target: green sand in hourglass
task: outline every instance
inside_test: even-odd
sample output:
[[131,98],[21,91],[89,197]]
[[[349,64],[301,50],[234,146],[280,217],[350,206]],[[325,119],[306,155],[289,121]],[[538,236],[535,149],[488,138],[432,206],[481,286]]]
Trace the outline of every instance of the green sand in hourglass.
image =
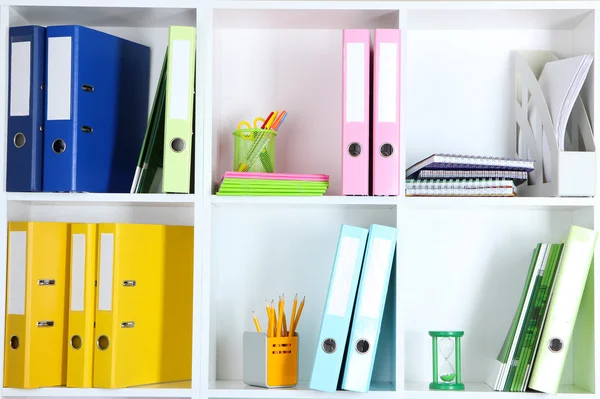
[[430,389],[449,390],[464,390],[464,385],[461,380],[461,370],[460,341],[465,332],[460,331],[430,331],[429,334],[432,338],[432,351],[433,380],[429,385]]

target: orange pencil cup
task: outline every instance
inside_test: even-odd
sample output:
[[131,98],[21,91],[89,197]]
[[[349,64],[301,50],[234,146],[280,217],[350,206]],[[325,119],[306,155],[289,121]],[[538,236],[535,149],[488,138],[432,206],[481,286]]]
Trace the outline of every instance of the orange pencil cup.
[[298,377],[298,335],[291,337],[267,337],[265,333],[251,332],[244,332],[243,339],[243,379],[245,384],[255,386],[270,388],[294,387],[297,383]]

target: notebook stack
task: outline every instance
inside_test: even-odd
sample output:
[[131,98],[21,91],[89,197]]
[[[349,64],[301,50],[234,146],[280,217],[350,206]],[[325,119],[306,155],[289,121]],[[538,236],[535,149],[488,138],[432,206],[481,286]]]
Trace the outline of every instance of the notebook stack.
[[516,196],[516,186],[527,181],[528,173],[534,170],[534,161],[528,159],[462,155],[434,154],[424,159],[407,169],[406,196]]
[[292,174],[272,173],[230,172],[224,174],[216,194],[223,196],[322,196],[326,191],[329,185],[329,176],[322,174]]

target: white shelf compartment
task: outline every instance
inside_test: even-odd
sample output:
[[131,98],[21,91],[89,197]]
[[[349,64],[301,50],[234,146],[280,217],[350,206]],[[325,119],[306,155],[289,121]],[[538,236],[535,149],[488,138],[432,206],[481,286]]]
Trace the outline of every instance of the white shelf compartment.
[[[402,227],[399,232],[399,294],[406,303],[404,317],[404,387],[407,399],[438,396],[442,393],[429,392],[425,387],[431,378],[431,338],[427,333],[431,330],[461,330],[465,332],[462,342],[462,377],[469,396],[516,395],[494,392],[484,383],[491,372],[517,307],[534,249],[538,242],[551,243],[564,242],[572,224],[594,228],[594,208],[586,207],[574,210],[568,208],[516,209],[428,209],[424,211],[398,211]],[[594,348],[597,344],[592,333],[594,322],[594,274],[590,273],[561,380],[569,395],[584,395],[593,392],[595,371]]]
[[[288,115],[275,140],[274,170],[283,173],[321,173],[330,175],[330,185],[326,194],[336,196],[341,193],[341,162],[342,84],[342,28],[399,28],[399,12],[390,5],[383,9],[382,3],[375,3],[372,9],[349,9],[353,5],[330,2],[307,7],[305,2],[216,2],[213,17],[213,38],[212,159],[212,183],[218,183],[223,173],[233,169],[233,131],[243,119],[251,122],[257,115],[266,118],[271,110],[288,110]],[[357,8],[370,7],[365,3],[359,3]]]
[[2,388],[2,396],[5,397],[131,397],[149,397],[156,398],[160,397],[181,398],[192,398],[191,382],[187,381],[150,385],[130,388],[116,389],[80,388],[55,387],[49,388],[27,389]]
[[[204,286],[210,296],[210,314],[209,331],[203,338],[203,346],[211,348],[209,366],[209,397],[266,397],[299,398],[324,396],[316,391],[308,390],[306,383],[310,378],[331,271],[342,223],[368,228],[372,222],[396,227],[396,208],[352,208],[340,207],[312,208],[295,207],[293,213],[287,208],[248,205],[239,207],[212,207],[212,256],[210,269],[202,275],[210,277],[210,286]],[[284,293],[286,302],[286,313],[289,314],[296,292],[300,301],[306,295],[306,302],[297,331],[300,338],[298,378],[300,385],[295,389],[270,390],[249,388],[243,384],[242,355],[242,337],[244,331],[254,331],[252,310],[258,315],[262,326],[266,326],[265,300],[276,299]],[[396,344],[397,340],[395,278],[393,273],[392,287],[388,293],[385,313],[372,380],[374,388],[382,387],[395,394],[396,368]]]
[[[150,113],[168,42],[168,30],[170,25],[196,26],[196,8],[161,7],[157,8],[143,7],[102,7],[62,6],[18,5],[9,8],[9,26],[16,26],[34,24],[43,26],[69,24],[81,25],[118,36],[150,47],[150,70],[148,104],[148,113]],[[154,202],[175,203],[194,201],[191,197],[169,198],[162,196],[139,198],[127,197],[128,194],[120,194],[110,197],[106,194],[91,194],[87,197],[81,197],[85,194],[63,194],[43,193],[36,197],[21,194],[17,193],[9,193],[9,199],[18,200],[33,201],[37,198],[45,202],[74,202],[89,203],[99,202],[122,203]],[[197,151],[201,154],[201,146],[196,145]]]
[[[553,3],[543,2],[472,2],[470,7],[465,2],[453,9],[452,3],[435,8],[430,2],[422,8],[416,7],[407,11],[405,75],[403,81],[403,119],[402,131],[404,135],[407,167],[435,153],[515,157],[517,153],[514,120],[514,55],[517,50],[550,50],[562,58],[588,53],[595,55],[594,38],[596,34],[594,6],[588,2],[559,2]],[[589,115],[594,112],[594,71],[591,71],[580,95]]]

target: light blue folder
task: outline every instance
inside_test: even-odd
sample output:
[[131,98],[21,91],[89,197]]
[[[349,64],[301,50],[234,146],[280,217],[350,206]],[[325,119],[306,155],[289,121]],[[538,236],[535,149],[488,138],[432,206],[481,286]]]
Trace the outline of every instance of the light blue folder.
[[342,389],[359,392],[368,392],[377,348],[392,266],[394,262],[397,237],[397,229],[391,227],[371,224],[368,239],[354,312],[346,361],[342,384]]
[[346,225],[342,225],[340,233],[331,276],[329,288],[321,323],[321,329],[316,351],[309,387],[315,390],[330,392],[336,391],[340,375],[357,289],[368,233],[367,229]]

